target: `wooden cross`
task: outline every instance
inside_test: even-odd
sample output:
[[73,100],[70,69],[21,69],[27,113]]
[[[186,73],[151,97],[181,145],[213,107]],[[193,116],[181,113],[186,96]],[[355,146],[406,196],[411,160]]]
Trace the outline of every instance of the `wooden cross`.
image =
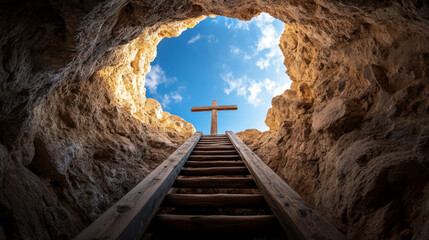
[[213,99],[212,106],[197,107],[193,107],[191,108],[191,112],[210,111],[212,111],[211,125],[211,129],[210,134],[213,135],[217,135],[217,110],[237,110],[237,105],[233,105],[217,106],[217,101]]

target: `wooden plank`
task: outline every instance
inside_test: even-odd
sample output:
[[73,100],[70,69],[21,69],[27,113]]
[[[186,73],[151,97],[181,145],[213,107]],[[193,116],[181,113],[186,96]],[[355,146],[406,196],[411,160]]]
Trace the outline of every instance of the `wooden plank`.
[[192,136],[141,182],[85,229],[81,233],[74,238],[76,239],[140,239],[156,212],[162,201],[167,194],[185,162],[202,135],[202,132],[197,132]]
[[203,137],[199,140],[229,140],[229,139],[226,135],[222,135],[218,134],[219,135],[208,135],[212,137]]
[[170,207],[204,207],[227,208],[262,208],[267,206],[263,195],[259,194],[168,194],[164,200],[161,206]]
[[233,145],[227,146],[223,146],[215,145],[209,146],[199,145],[201,146],[197,146],[193,149],[198,150],[225,150],[232,149],[236,150],[235,149]]
[[188,159],[191,160],[222,160],[227,159],[232,160],[230,159],[235,160],[240,159],[240,155],[236,154],[237,155],[190,155]]
[[207,138],[207,137],[205,138],[201,138],[200,141],[202,140],[207,141],[218,141],[216,140],[223,141],[228,141],[230,140],[226,137],[213,137]]
[[201,143],[201,142],[196,145],[201,146],[213,146],[211,145],[220,146],[232,146],[232,143],[222,142],[209,142],[203,143],[205,142]]
[[182,177],[178,177],[174,183],[172,187],[193,188],[255,188],[256,185],[253,179],[248,177],[185,177],[187,178]]
[[194,150],[192,153],[192,154],[197,155],[208,155],[212,154],[217,155],[232,155],[239,154],[235,151],[237,150],[226,150],[210,151]]
[[228,138],[226,134],[218,134],[216,135],[204,135],[203,134],[202,139],[211,138]]
[[314,209],[310,206],[287,184],[275,173],[254,153],[231,131],[227,131],[226,133],[241,156],[246,165],[253,176],[259,188],[263,194],[272,211],[279,221],[283,228],[289,239],[345,239],[345,237],[322,216]]
[[160,214],[154,218],[154,224],[158,226],[161,231],[165,231],[190,232],[194,233],[198,232],[211,233],[231,233],[244,232],[242,233],[251,232],[264,232],[276,226],[276,218],[272,215],[261,215],[241,216],[219,215],[182,215]]
[[218,167],[225,166],[223,167],[241,166],[245,166],[244,163],[245,162],[239,161],[187,161],[185,165],[185,167]]
[[199,143],[220,143],[218,142],[223,143],[231,143],[229,139],[227,140],[200,140]]
[[225,141],[201,141],[197,144],[219,144],[226,145],[224,144],[231,145],[232,145],[232,143],[228,141],[229,142]]
[[191,159],[189,160],[194,162],[197,161],[202,162],[209,161],[207,162],[217,161],[226,162],[224,161],[237,162],[242,162],[242,160],[237,158],[233,159],[229,158],[215,159],[197,159],[193,158],[195,159]]
[[222,175],[246,175],[250,174],[247,168],[245,167],[211,167],[207,168],[182,168],[180,175],[187,176],[203,176]]
[[226,105],[222,106],[214,106],[216,107],[210,106],[196,107],[192,107],[191,110],[191,112],[210,111],[213,110],[213,109],[220,110],[238,110],[237,105]]
[[215,100],[213,100],[212,105],[211,122],[211,132],[210,130],[211,135],[216,135],[217,133],[217,108],[216,110],[217,105],[217,101]]

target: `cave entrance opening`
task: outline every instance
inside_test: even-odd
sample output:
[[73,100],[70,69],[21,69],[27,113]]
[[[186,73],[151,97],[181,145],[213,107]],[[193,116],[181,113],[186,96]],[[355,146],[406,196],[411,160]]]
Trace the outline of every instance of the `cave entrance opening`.
[[229,129],[235,132],[253,128],[263,131],[268,129],[264,122],[268,110],[271,106],[271,99],[289,89],[291,81],[286,73],[286,68],[283,63],[284,57],[279,46],[280,39],[284,30],[284,23],[265,13],[262,13],[249,21],[244,21],[220,16],[207,18],[203,20],[193,28],[185,31],[179,36],[174,38],[165,38],[157,45],[157,56],[151,64],[151,70],[145,77],[146,96],[159,101],[163,110],[179,116],[192,123],[197,130],[209,134],[210,119],[198,114],[192,114],[189,110],[192,106],[218,99],[221,106],[233,102],[240,106],[240,110],[236,113],[224,112],[225,116],[219,120],[219,133]]

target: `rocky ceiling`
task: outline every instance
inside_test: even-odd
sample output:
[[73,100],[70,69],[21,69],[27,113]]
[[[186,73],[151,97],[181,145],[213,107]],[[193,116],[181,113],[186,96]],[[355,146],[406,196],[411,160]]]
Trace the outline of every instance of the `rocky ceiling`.
[[145,97],[144,76],[156,53],[156,46],[162,37],[178,36],[183,30],[196,24],[202,17],[212,14],[247,20],[264,11],[286,23],[280,43],[289,75],[293,81],[291,89],[273,99],[273,106],[267,114],[266,122],[271,130],[263,133],[252,129],[239,135],[280,175],[310,203],[350,239],[426,239],[429,234],[429,184],[429,106],[429,7],[425,1],[308,0],[272,1],[243,0],[133,1],[78,1],[4,1],[0,8],[0,143],[0,238],[72,238],[151,171],[195,130],[191,124],[162,110],[156,101]]

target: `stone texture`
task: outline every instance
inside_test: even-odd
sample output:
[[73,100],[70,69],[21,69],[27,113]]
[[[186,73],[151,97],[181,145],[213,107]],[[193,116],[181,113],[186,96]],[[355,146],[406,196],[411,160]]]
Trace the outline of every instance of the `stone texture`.
[[73,237],[151,170],[193,131],[192,127],[181,119],[161,112],[157,103],[145,98],[144,77],[156,53],[156,46],[163,37],[177,36],[181,31],[196,24],[204,15],[215,14],[248,20],[263,10],[286,23],[280,44],[289,76],[293,81],[291,89],[273,99],[273,106],[268,112],[266,122],[271,130],[263,133],[253,130],[244,132],[239,135],[277,172],[299,193],[346,235],[348,239],[426,239],[429,234],[428,181],[429,130],[428,109],[429,10],[426,1],[275,1],[233,1],[213,0],[128,1],[122,0],[86,1],[5,1],[0,8],[0,125],[0,238],[44,239]]

